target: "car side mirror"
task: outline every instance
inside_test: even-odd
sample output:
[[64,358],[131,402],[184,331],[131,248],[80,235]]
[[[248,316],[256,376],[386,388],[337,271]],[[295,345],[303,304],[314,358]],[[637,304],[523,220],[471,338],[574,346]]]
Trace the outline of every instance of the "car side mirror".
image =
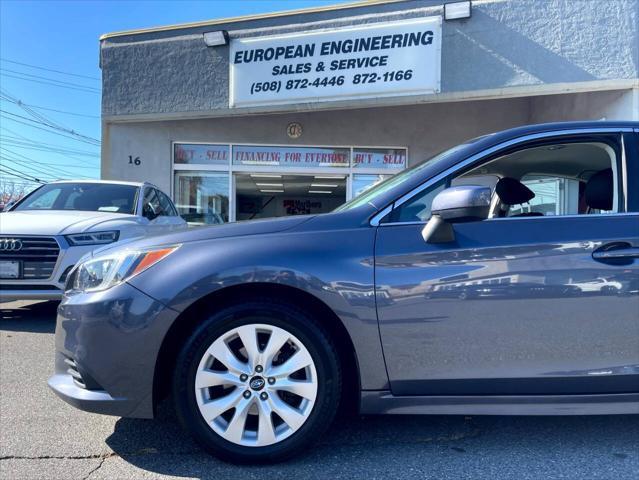
[[429,243],[442,243],[455,241],[455,237],[452,224],[486,219],[489,213],[492,191],[488,187],[468,185],[448,188],[437,194],[433,200],[431,208],[431,218],[422,231],[422,238]]

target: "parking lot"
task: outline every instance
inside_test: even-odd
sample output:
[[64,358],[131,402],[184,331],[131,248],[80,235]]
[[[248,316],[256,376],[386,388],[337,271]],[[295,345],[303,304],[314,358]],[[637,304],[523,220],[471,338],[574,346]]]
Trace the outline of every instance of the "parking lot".
[[164,405],[157,420],[120,419],[80,412],[58,400],[45,384],[53,365],[55,304],[16,302],[0,304],[0,476],[7,479],[180,478],[251,479],[274,475],[284,478],[491,478],[544,478],[611,479],[636,478],[639,471],[639,417],[628,416],[570,417],[436,417],[396,416],[341,419],[313,450],[296,460],[273,466],[240,467],[223,463],[202,452],[179,427],[169,405]]

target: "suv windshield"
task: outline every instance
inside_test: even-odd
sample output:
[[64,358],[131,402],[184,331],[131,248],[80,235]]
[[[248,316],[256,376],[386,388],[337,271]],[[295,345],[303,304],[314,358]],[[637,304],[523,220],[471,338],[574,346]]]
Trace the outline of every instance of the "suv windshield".
[[41,187],[28,196],[15,207],[13,211],[36,210],[62,210],[99,211],[126,214],[133,214],[135,209],[138,187],[129,185],[94,183],[53,183]]

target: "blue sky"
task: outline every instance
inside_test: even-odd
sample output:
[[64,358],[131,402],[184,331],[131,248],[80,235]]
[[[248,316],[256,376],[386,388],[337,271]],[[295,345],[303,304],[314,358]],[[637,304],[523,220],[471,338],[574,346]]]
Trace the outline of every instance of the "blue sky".
[[298,0],[125,1],[121,0],[99,1],[58,1],[0,0],[0,88],[2,92],[0,105],[0,179],[29,183],[20,177],[41,179],[99,177],[100,101],[100,70],[98,66],[99,36],[104,33],[129,29],[334,4],[341,1]]

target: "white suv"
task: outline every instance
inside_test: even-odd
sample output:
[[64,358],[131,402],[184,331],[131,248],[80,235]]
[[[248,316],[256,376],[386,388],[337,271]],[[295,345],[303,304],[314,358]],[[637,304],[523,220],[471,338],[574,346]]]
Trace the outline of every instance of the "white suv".
[[67,274],[82,256],[103,245],[127,239],[159,234],[187,228],[187,222],[179,216],[175,207],[169,197],[152,184],[144,183],[101,181],[60,181],[46,184],[31,193],[11,207],[9,211],[0,213],[0,302],[24,299],[60,299]]

